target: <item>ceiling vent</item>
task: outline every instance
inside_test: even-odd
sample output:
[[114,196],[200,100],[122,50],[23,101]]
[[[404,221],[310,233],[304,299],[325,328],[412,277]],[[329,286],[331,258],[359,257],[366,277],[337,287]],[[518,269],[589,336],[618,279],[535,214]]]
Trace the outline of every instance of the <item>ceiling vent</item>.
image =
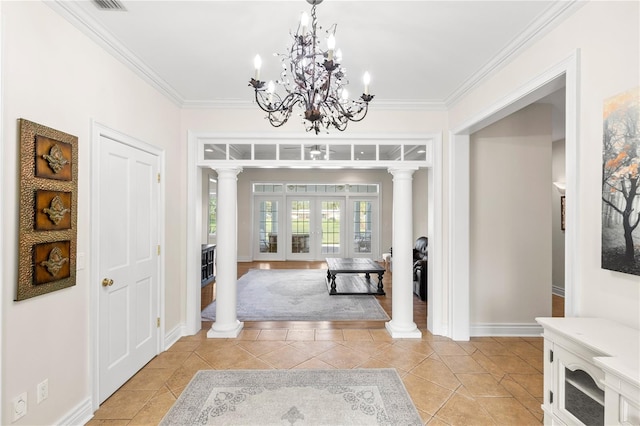
[[126,9],[122,3],[118,0],[93,0],[94,5],[99,9],[102,10],[126,11]]

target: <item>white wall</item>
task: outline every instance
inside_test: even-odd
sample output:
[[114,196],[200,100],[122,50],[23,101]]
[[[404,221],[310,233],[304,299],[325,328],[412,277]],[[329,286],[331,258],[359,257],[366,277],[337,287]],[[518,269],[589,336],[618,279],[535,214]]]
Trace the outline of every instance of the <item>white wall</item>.
[[505,97],[566,58],[579,48],[578,127],[578,158],[567,160],[577,162],[580,203],[567,199],[567,205],[579,211],[579,223],[567,223],[568,227],[576,227],[578,239],[576,272],[576,314],[580,316],[597,316],[619,321],[635,328],[640,328],[640,277],[604,270],[600,268],[602,111],[603,100],[615,94],[639,85],[639,73],[640,39],[638,35],[640,8],[640,2],[588,2],[547,35],[534,43],[524,52],[485,81],[476,89],[450,109],[449,121],[454,128]]
[[[561,193],[552,185],[550,189],[552,202],[552,285],[555,291],[564,296],[565,280],[565,232],[561,228]],[[565,183],[565,140],[561,139],[553,142],[552,147],[552,181]]]
[[[179,145],[179,111],[175,106],[88,39],[42,2],[2,2],[3,121],[2,138],[3,159],[3,209],[1,222],[4,248],[2,284],[3,300],[1,324],[2,330],[2,417],[0,424],[12,424],[11,398],[28,391],[28,413],[14,425],[49,425],[58,422],[90,398],[89,378],[89,287],[99,283],[90,283],[89,206],[91,119],[164,149],[168,160],[166,170],[167,207],[165,213],[167,225],[166,238],[167,327],[175,327],[180,321],[180,286],[184,285],[184,269],[180,263],[184,245],[179,243],[184,234],[185,155]],[[78,136],[79,142],[78,253],[83,254],[88,265],[77,273],[77,283],[73,287],[14,303],[17,279],[18,172],[17,119],[21,117]],[[49,398],[40,404],[36,404],[36,384],[48,378]]]
[[551,316],[551,199],[548,194],[551,183],[551,110],[550,105],[532,105],[471,135],[470,154],[470,302],[471,327],[490,324],[535,324],[535,316]]

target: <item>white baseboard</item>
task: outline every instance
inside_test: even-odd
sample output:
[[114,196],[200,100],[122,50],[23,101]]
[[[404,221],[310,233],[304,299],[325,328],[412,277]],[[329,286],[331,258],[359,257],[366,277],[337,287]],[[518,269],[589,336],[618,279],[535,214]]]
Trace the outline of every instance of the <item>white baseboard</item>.
[[252,262],[253,260],[254,259],[250,256],[238,256],[237,258],[237,262]]
[[183,336],[187,335],[186,328],[183,324],[179,324],[171,330],[165,334],[164,343],[164,350],[167,350]]
[[470,329],[470,336],[474,337],[489,336],[506,336],[529,337],[540,337],[543,331],[543,327],[536,323],[515,323],[511,324],[507,323],[487,323],[485,324],[471,324]]
[[552,286],[552,294],[563,297],[565,297],[565,289],[564,287],[554,286],[556,285]]
[[77,426],[84,425],[93,418],[92,402],[91,398],[87,398],[77,406],[70,412],[64,417],[57,422],[53,423],[54,424],[62,426]]

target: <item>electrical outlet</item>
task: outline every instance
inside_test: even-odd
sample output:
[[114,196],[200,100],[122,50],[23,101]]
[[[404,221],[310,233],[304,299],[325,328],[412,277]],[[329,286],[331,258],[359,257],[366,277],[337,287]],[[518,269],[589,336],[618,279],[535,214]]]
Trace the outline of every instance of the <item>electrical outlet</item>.
[[48,398],[48,379],[45,379],[45,380],[38,384],[37,387],[37,403],[39,404],[44,400]]
[[13,399],[13,421],[15,421],[27,414],[27,393],[25,392]]

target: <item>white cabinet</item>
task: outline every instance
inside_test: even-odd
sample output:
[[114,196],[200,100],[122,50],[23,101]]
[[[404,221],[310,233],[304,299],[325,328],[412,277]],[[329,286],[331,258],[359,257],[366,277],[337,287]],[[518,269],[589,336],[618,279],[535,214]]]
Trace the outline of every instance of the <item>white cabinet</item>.
[[640,425],[640,331],[608,320],[596,318],[536,318],[544,329],[544,397],[543,408],[545,425]]

